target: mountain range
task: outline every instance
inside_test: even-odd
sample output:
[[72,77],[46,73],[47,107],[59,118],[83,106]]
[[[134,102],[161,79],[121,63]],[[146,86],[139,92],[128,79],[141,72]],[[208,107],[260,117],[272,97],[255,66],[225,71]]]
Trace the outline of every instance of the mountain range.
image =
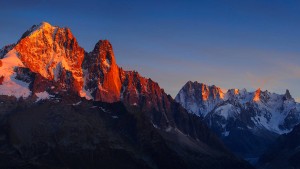
[[212,86],[196,82],[188,81],[182,88],[174,99],[191,113],[203,118],[206,123],[223,141],[235,154],[246,159],[256,161],[276,139],[280,135],[290,132],[294,126],[300,123],[300,104],[296,102],[287,89],[285,94],[279,94],[273,93],[259,89],[253,92],[249,92],[245,89],[229,89],[226,93],[222,91],[220,87]]
[[135,71],[125,71],[116,64],[112,46],[108,40],[99,40],[91,52],[86,52],[78,43],[69,28],[63,28],[44,22],[38,25],[34,25],[23,34],[16,44],[9,45],[1,49],[0,54],[0,143],[0,168],[7,168],[163,168],[254,168],[246,162],[234,156],[198,116],[189,113],[169,95],[164,92],[157,83],[140,75]]
[[50,168],[61,169],[72,168],[76,169],[89,168],[143,168],[148,169],[173,168],[238,169],[263,168],[299,168],[298,159],[300,110],[300,104],[294,101],[288,89],[284,95],[258,89],[253,92],[249,92],[245,89],[231,89],[224,93],[219,87],[189,81],[185,84],[174,99],[169,95],[152,79],[141,76],[138,72],[125,70],[117,65],[112,46],[108,40],[99,40],[92,51],[86,52],[77,42],[70,29],[51,25],[45,21],[28,29],[15,44],[8,45],[0,49],[0,168]]

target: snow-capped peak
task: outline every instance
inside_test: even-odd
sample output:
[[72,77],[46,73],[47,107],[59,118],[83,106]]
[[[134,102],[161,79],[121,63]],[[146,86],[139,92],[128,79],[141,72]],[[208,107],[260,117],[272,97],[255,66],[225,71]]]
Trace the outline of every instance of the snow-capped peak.
[[[289,131],[296,124],[300,122],[300,115],[299,104],[297,104],[290,94],[288,90],[282,95],[274,93],[270,93],[268,90],[262,91],[260,88],[253,92],[249,92],[245,89],[229,89],[225,95],[225,97],[207,97],[207,95],[213,95],[214,91],[217,91],[218,87],[213,86],[209,87],[206,85],[200,84],[196,82],[188,82],[179,92],[175,99],[178,102],[191,113],[210,119],[215,115],[224,116],[224,120],[228,120],[228,116],[224,115],[229,114],[233,114],[229,112],[235,112],[233,117],[237,118],[241,117],[240,121],[245,121],[249,127],[254,125],[259,128],[263,128],[276,133],[284,133]],[[247,117],[252,117],[246,121],[244,118]],[[203,95],[204,95],[206,99],[202,99]],[[237,116],[237,114],[241,114],[241,116]]]

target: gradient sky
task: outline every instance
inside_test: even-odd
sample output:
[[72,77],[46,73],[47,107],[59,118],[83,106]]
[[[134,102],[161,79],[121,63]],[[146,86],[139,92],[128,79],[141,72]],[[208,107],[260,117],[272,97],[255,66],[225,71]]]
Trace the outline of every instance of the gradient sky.
[[180,1],[174,0],[165,1],[161,0],[146,1],[142,0],[125,1],[94,1],[86,0],[82,1],[34,0],[28,1],[20,0],[0,1],[0,47],[17,41],[23,33],[34,24],[46,21],[53,25],[64,27],[70,27],[80,45],[88,51],[92,50],[96,42],[100,39],[108,39],[112,43],[117,61],[120,66],[128,70],[136,70],[145,76],[157,81],[166,92],[175,96],[183,85],[189,80],[201,82],[211,85],[213,84],[224,89],[233,88],[245,88],[251,92],[259,87],[272,92],[284,93],[286,89],[290,89],[291,94],[300,101],[300,1],[292,0],[212,0],[203,1],[185,0]]

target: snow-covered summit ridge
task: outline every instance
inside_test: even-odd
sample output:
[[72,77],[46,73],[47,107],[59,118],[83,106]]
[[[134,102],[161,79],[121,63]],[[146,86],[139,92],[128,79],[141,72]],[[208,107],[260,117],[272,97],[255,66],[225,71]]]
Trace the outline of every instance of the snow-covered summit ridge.
[[[225,93],[219,92],[220,87],[210,86],[196,82],[192,82],[188,81],[183,87],[176,96],[175,100],[179,103],[191,113],[192,113],[207,119],[212,118],[216,115],[224,119],[223,122],[224,122],[223,126],[227,126],[224,121],[228,120],[228,117],[235,118],[243,118],[245,121],[245,117],[249,118],[248,125],[250,128],[257,127],[266,129],[276,133],[284,133],[290,131],[294,125],[300,122],[300,112],[299,105],[291,95],[288,89],[285,94],[279,94],[273,93],[259,89],[253,92],[249,92],[245,89],[230,89]],[[218,92],[217,97],[213,97],[217,90]],[[202,99],[207,95],[209,95],[208,99]],[[208,89],[208,92],[203,92],[203,89]],[[223,93],[224,97],[220,97]]]

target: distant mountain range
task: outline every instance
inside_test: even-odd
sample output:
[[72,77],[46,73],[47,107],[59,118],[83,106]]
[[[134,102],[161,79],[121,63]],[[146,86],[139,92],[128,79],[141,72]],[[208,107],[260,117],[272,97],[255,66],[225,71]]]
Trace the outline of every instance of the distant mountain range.
[[191,113],[203,118],[206,123],[224,142],[234,153],[242,157],[250,160],[254,160],[264,153],[267,147],[273,143],[279,135],[290,132],[294,126],[300,123],[300,104],[295,101],[288,90],[282,95],[258,89],[253,92],[249,92],[245,89],[231,89],[224,93],[219,87],[206,85],[201,83],[188,81],[182,88],[174,99]]
[[35,25],[25,32],[17,43],[5,47],[0,50],[0,147],[0,168],[54,168],[58,169],[73,168],[151,168],[155,169],[160,168],[192,168],[221,169],[225,168],[236,169],[254,168],[243,160],[236,158],[198,116],[188,112],[170,96],[165,93],[156,82],[141,76],[136,71],[125,71],[116,64],[112,46],[108,40],[99,40],[93,51],[87,52],[81,48],[69,28],[63,28],[44,22],[39,25]]

